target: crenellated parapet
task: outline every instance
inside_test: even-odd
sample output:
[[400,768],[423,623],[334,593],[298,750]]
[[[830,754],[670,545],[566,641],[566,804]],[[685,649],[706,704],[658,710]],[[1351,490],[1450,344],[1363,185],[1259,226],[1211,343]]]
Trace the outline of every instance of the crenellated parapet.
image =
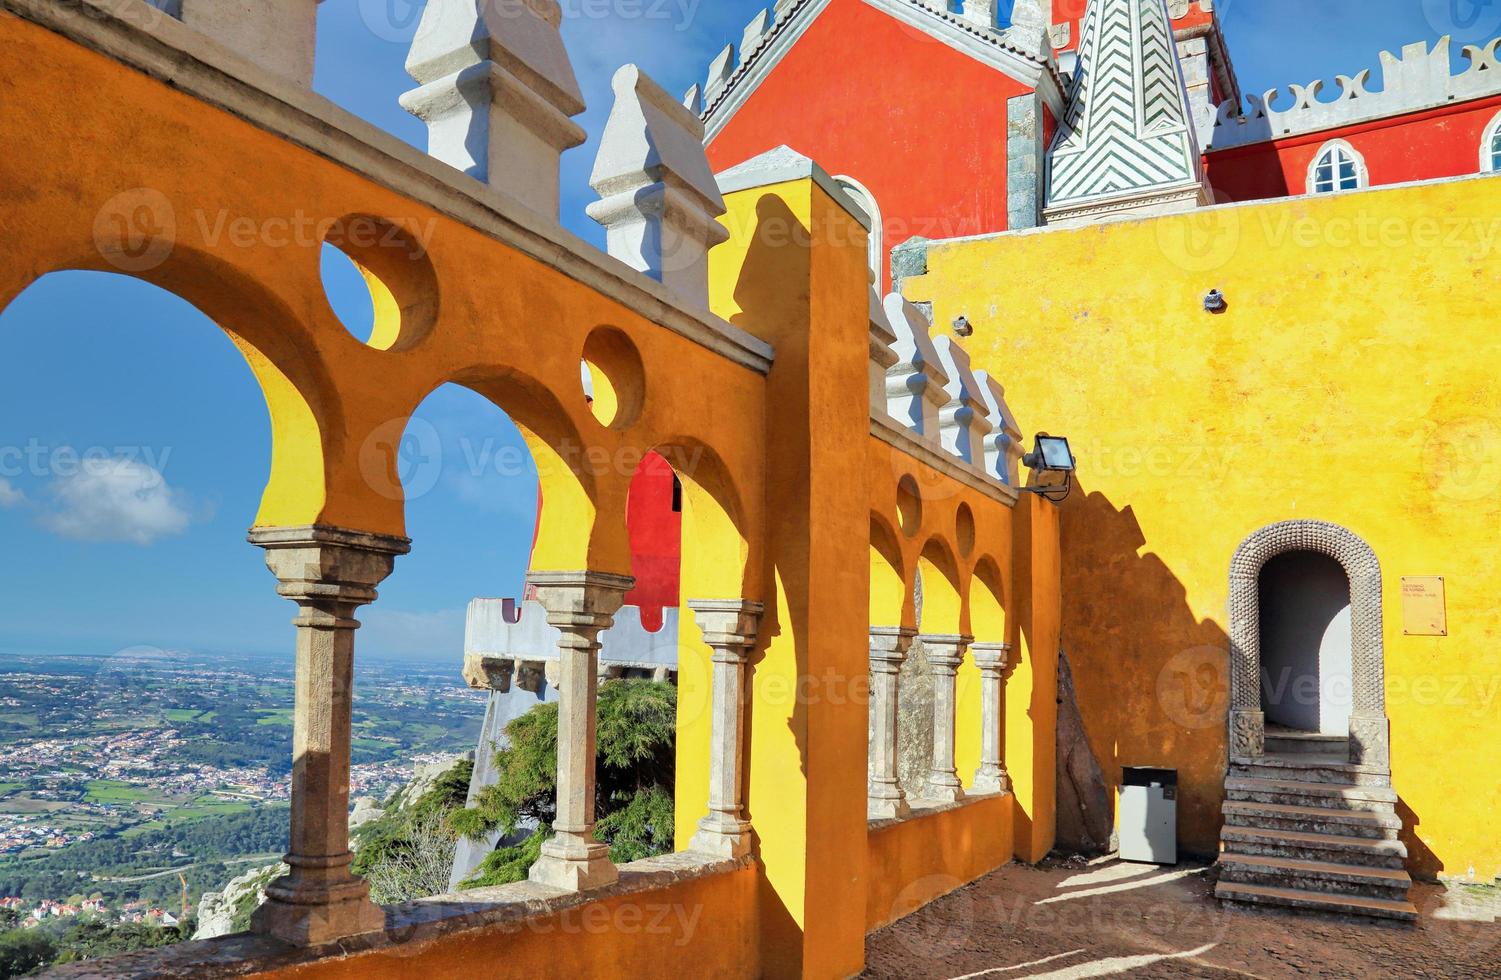
[[1332,84],[1322,79],[1246,96],[1244,111],[1234,100],[1202,109],[1195,122],[1200,142],[1207,152],[1361,123],[1424,110],[1501,93],[1501,64],[1498,60],[1499,37],[1479,45],[1464,44],[1461,53],[1466,63],[1456,74],[1451,53],[1451,38],[1445,35],[1430,47],[1422,41],[1404,46],[1398,56],[1384,50],[1379,56],[1379,85],[1373,81],[1373,69],[1363,69],[1351,75],[1337,74]]
[[928,319],[921,310],[898,294],[886,296],[884,308],[897,339],[893,347],[898,360],[886,373],[887,412],[920,439],[936,445],[940,444],[940,414],[950,399],[946,389],[949,379],[939,360],[937,350],[931,337]]
[[940,411],[940,436],[944,450],[972,465],[983,465],[985,461],[984,441],[992,428],[976,377],[970,366],[970,356],[960,344],[951,337],[941,336],[934,342],[940,362],[949,380],[944,389],[949,399]]

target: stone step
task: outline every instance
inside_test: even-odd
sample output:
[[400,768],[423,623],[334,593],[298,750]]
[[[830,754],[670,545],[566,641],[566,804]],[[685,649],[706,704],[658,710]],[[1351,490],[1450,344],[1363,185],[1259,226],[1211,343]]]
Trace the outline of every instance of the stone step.
[[1367,838],[1226,825],[1221,831],[1221,842],[1226,852],[1352,864],[1397,869],[1405,869],[1407,849],[1400,840]]
[[1250,827],[1379,839],[1396,839],[1401,827],[1401,820],[1393,813],[1385,813],[1228,800],[1221,805],[1226,824],[1237,827]]
[[1391,786],[1390,772],[1371,770],[1356,766],[1335,756],[1311,755],[1304,756],[1285,754],[1232,758],[1229,776],[1241,778],[1255,778],[1282,781],[1319,782],[1366,786]]
[[1303,754],[1316,754],[1329,755],[1348,760],[1349,754],[1348,735],[1325,735],[1318,733],[1267,729],[1265,736],[1265,750],[1270,753]]
[[1349,896],[1358,896],[1406,901],[1412,883],[1406,871],[1402,870],[1290,858],[1228,853],[1222,853],[1218,861],[1221,882],[1226,882],[1313,891]]
[[1226,780],[1226,795],[1231,800],[1384,812],[1392,812],[1398,799],[1396,792],[1389,786],[1364,786],[1349,784],[1262,779],[1232,776]]
[[1415,923],[1418,917],[1416,907],[1409,901],[1349,895],[1335,895],[1329,893],[1222,881],[1216,885],[1215,895],[1221,900],[1232,903],[1264,906],[1269,905],[1314,910],[1338,914],[1383,918]]

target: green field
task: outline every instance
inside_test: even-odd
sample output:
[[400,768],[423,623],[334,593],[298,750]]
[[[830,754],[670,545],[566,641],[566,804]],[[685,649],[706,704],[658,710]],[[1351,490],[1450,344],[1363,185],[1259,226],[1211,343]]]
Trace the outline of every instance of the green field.
[[92,802],[101,803],[138,803],[150,800],[154,802],[155,792],[115,780],[90,780],[85,783],[86,798]]
[[292,726],[293,709],[261,709],[257,712],[260,716],[255,723],[259,726],[270,726],[279,725]]
[[201,712],[196,709],[166,709],[163,713],[164,718],[167,722],[178,723],[183,723],[192,722],[199,719]]

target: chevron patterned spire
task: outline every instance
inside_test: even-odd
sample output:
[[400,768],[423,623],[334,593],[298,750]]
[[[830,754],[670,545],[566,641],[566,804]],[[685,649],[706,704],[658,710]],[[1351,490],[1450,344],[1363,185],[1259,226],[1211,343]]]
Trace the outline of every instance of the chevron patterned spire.
[[1150,214],[1186,210],[1210,202],[1192,121],[1166,0],[1090,0],[1082,27],[1078,67],[1063,120],[1049,154],[1046,217],[1048,224],[1076,224],[1116,214]]

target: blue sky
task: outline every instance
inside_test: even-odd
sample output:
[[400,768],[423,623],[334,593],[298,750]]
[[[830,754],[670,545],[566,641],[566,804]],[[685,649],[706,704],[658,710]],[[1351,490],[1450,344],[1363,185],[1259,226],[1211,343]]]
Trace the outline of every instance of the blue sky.
[[[0,652],[108,653],[138,645],[202,651],[291,651],[291,605],[278,598],[258,551],[244,542],[266,474],[269,433],[263,401],[241,357],[214,325],[186,303],[132,279],[70,272],[42,279],[0,316],[8,365],[0,401]],[[416,435],[442,449],[433,487],[408,505],[414,547],[363,617],[362,654],[441,657],[459,666],[464,605],[474,595],[510,595],[519,588],[534,520],[535,478],[523,464],[518,435],[499,411],[467,391],[444,389],[423,405]],[[1247,92],[1376,66],[1376,52],[1447,33],[1468,42],[1501,34],[1501,0],[1218,0],[1234,60]],[[564,0],[565,35],[590,108],[581,119],[591,142],[563,158],[564,224],[597,244],[604,237],[582,212],[593,197],[586,180],[609,103],[609,77],[620,64],[633,60],[675,93],[700,80],[711,58],[764,4],[746,0]],[[424,146],[425,129],[396,105],[410,84],[402,65],[422,4],[418,0],[328,0],[321,6],[317,91],[409,142]],[[368,305],[353,274],[331,262],[327,284],[335,306],[358,333]]]

